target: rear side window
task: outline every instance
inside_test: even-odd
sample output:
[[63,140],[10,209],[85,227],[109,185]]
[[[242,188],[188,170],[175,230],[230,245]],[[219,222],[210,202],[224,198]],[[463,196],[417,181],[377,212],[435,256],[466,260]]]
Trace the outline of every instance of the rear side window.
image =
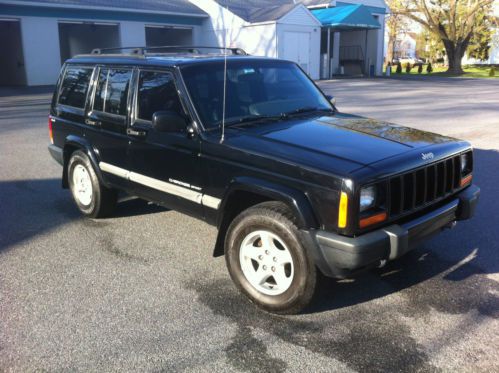
[[78,108],[84,108],[87,93],[93,68],[70,66],[66,68],[66,70],[59,94],[58,104],[66,105]]
[[125,69],[110,69],[105,68],[100,69],[94,102],[94,110],[96,110],[112,114],[125,116],[127,113],[127,101],[130,82],[132,71]]
[[173,111],[182,114],[183,112],[174,82],[173,77],[170,73],[166,72],[150,71],[140,71],[139,79],[138,100],[138,118],[144,120],[151,121],[154,113],[158,111]]

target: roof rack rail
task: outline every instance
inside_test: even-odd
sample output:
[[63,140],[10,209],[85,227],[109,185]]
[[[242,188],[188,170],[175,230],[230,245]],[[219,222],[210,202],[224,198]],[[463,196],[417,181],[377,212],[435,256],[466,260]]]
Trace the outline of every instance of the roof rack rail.
[[91,54],[103,54],[107,52],[118,52],[128,50],[130,51],[129,54],[136,55],[145,55],[148,53],[162,53],[158,51],[164,50],[163,54],[164,53],[173,53],[184,52],[195,54],[201,54],[200,49],[209,49],[230,52],[234,55],[248,55],[243,49],[239,48],[220,47],[206,46],[185,46],[181,45],[175,46],[168,45],[166,46],[138,47],[123,47],[101,48],[92,49]]

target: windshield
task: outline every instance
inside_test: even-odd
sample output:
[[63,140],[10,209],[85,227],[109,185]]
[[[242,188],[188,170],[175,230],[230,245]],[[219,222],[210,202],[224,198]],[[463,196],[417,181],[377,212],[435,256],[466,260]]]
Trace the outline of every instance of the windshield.
[[[308,78],[294,63],[274,60],[227,60],[226,110],[225,119],[227,125],[262,118],[283,117],[290,114],[332,109],[330,104]],[[197,64],[182,68],[182,74],[192,100],[205,128],[209,129],[220,126],[222,121],[224,78],[224,64],[219,61],[215,63]]]

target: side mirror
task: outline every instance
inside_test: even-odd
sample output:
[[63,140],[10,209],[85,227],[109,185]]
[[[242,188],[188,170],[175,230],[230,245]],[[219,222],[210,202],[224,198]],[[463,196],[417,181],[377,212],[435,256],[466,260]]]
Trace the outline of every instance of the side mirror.
[[156,131],[161,132],[175,132],[173,133],[183,132],[186,130],[187,124],[186,119],[181,115],[175,112],[171,111],[158,111],[153,114],[152,119],[152,126]]
[[334,96],[330,95],[326,95],[326,97],[333,106],[336,106],[336,98]]

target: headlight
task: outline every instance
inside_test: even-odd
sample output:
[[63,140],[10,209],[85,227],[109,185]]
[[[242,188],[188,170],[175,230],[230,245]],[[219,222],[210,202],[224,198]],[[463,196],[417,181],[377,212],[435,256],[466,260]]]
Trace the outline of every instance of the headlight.
[[460,157],[460,161],[461,173],[462,175],[466,173],[469,169],[468,168],[468,155],[466,154],[462,154]]
[[371,208],[375,206],[376,200],[376,187],[374,186],[368,186],[370,187],[365,187],[361,189],[360,196],[360,212],[362,212]]

